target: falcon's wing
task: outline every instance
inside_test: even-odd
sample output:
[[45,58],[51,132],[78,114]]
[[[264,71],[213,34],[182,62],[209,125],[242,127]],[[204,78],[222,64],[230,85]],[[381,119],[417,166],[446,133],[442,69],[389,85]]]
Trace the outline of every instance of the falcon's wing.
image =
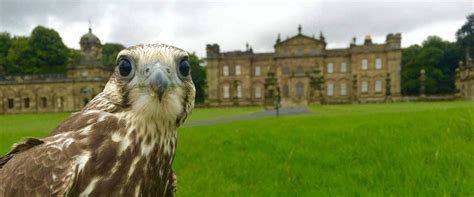
[[[56,140],[56,136],[50,139],[46,137],[45,142],[39,140],[30,138],[23,143],[16,145],[14,149],[6,157],[2,157],[2,161],[7,161],[0,170],[0,196],[55,196],[62,195],[71,186],[74,176],[74,168],[72,160],[73,156],[77,150],[77,147],[68,147],[68,151],[63,151],[60,144],[49,140]],[[20,150],[22,146],[26,150]],[[31,144],[37,144],[32,147]],[[15,152],[16,149],[20,151]]]
[[14,145],[11,151],[4,156],[2,157],[0,157],[0,169],[12,158],[16,155],[14,154],[18,154],[31,148],[41,144],[44,143],[43,141],[35,138],[26,138],[21,142]]

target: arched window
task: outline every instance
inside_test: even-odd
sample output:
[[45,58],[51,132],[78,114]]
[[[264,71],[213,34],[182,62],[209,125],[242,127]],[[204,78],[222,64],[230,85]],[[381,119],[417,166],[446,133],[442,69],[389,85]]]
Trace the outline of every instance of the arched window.
[[30,99],[28,98],[24,98],[23,100],[24,104],[24,108],[30,108]]
[[223,98],[229,98],[230,97],[229,93],[230,91],[229,90],[230,88],[228,84],[224,84],[223,89]]
[[242,97],[241,84],[239,83],[237,83],[236,88],[236,96],[237,98],[241,98]]
[[261,87],[260,86],[256,86],[255,89],[255,98],[261,98]]
[[334,94],[334,84],[332,83],[328,83],[327,86],[327,96],[333,96]]
[[304,84],[300,82],[299,81],[296,85],[296,96],[299,97],[303,97],[304,95]]
[[382,80],[376,80],[375,83],[375,92],[379,93],[382,92]]
[[7,99],[8,108],[10,109],[14,108],[14,99],[10,98]]
[[64,100],[63,97],[58,97],[57,100],[57,108],[62,108],[64,104]]
[[40,100],[41,106],[42,108],[46,108],[47,106],[47,98],[45,97],[41,97]]
[[289,95],[289,89],[287,84],[284,84],[282,89],[284,90],[282,90],[283,94],[284,97],[288,97]]
[[346,96],[347,94],[347,84],[345,83],[341,83],[340,86],[340,95],[342,96]]
[[361,88],[361,92],[363,93],[367,93],[368,91],[368,81],[362,81]]

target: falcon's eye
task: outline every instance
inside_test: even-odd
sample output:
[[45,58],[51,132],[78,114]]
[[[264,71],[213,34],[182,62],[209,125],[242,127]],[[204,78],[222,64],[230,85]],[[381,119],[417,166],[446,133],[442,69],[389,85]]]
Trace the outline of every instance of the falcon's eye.
[[118,70],[121,77],[127,78],[131,78],[133,76],[132,69],[133,71],[133,67],[130,61],[126,59],[120,59],[118,65]]
[[179,70],[180,74],[184,77],[187,77],[189,75],[190,71],[190,66],[188,61],[186,60],[184,60],[180,62],[179,66]]

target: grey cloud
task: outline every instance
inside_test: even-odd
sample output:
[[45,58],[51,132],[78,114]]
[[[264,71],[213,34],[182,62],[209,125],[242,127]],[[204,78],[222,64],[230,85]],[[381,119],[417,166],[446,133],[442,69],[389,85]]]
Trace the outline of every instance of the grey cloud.
[[414,31],[420,27],[445,21],[455,21],[464,20],[465,16],[474,11],[474,3],[470,1],[444,2],[389,2],[367,1],[308,2],[278,1],[255,2],[251,1],[245,2],[178,1],[173,2],[169,1],[61,1],[57,0],[27,1],[0,0],[0,31],[7,31],[25,35],[31,33],[31,28],[39,24],[48,25],[52,17],[61,22],[57,29],[69,47],[78,47],[77,42],[81,34],[85,33],[87,21],[91,17],[94,31],[103,42],[118,42],[127,45],[149,42],[161,42],[176,45],[190,51],[195,51],[202,56],[205,52],[205,43],[219,43],[222,50],[231,50],[244,49],[246,41],[250,43],[256,51],[271,51],[277,35],[280,32],[283,39],[296,34],[298,23],[303,25],[303,33],[310,36],[314,34],[319,38],[319,31],[323,32],[330,46],[341,47],[347,46],[353,36],[357,36],[360,43],[364,35],[371,34],[375,37],[382,38],[388,33],[397,32],[404,33]]

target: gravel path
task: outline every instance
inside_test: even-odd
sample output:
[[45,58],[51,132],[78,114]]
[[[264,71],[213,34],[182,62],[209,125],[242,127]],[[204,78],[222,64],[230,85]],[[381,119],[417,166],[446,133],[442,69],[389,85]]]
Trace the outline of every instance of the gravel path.
[[[265,111],[259,112],[232,117],[214,120],[202,121],[193,122],[184,124],[183,127],[187,127],[202,126],[216,124],[220,123],[233,122],[243,120],[259,118],[264,117],[276,116],[276,110],[267,110]],[[281,108],[279,111],[280,116],[293,115],[304,114],[308,114],[312,112],[306,109],[307,108],[299,107],[288,107],[286,108]]]

